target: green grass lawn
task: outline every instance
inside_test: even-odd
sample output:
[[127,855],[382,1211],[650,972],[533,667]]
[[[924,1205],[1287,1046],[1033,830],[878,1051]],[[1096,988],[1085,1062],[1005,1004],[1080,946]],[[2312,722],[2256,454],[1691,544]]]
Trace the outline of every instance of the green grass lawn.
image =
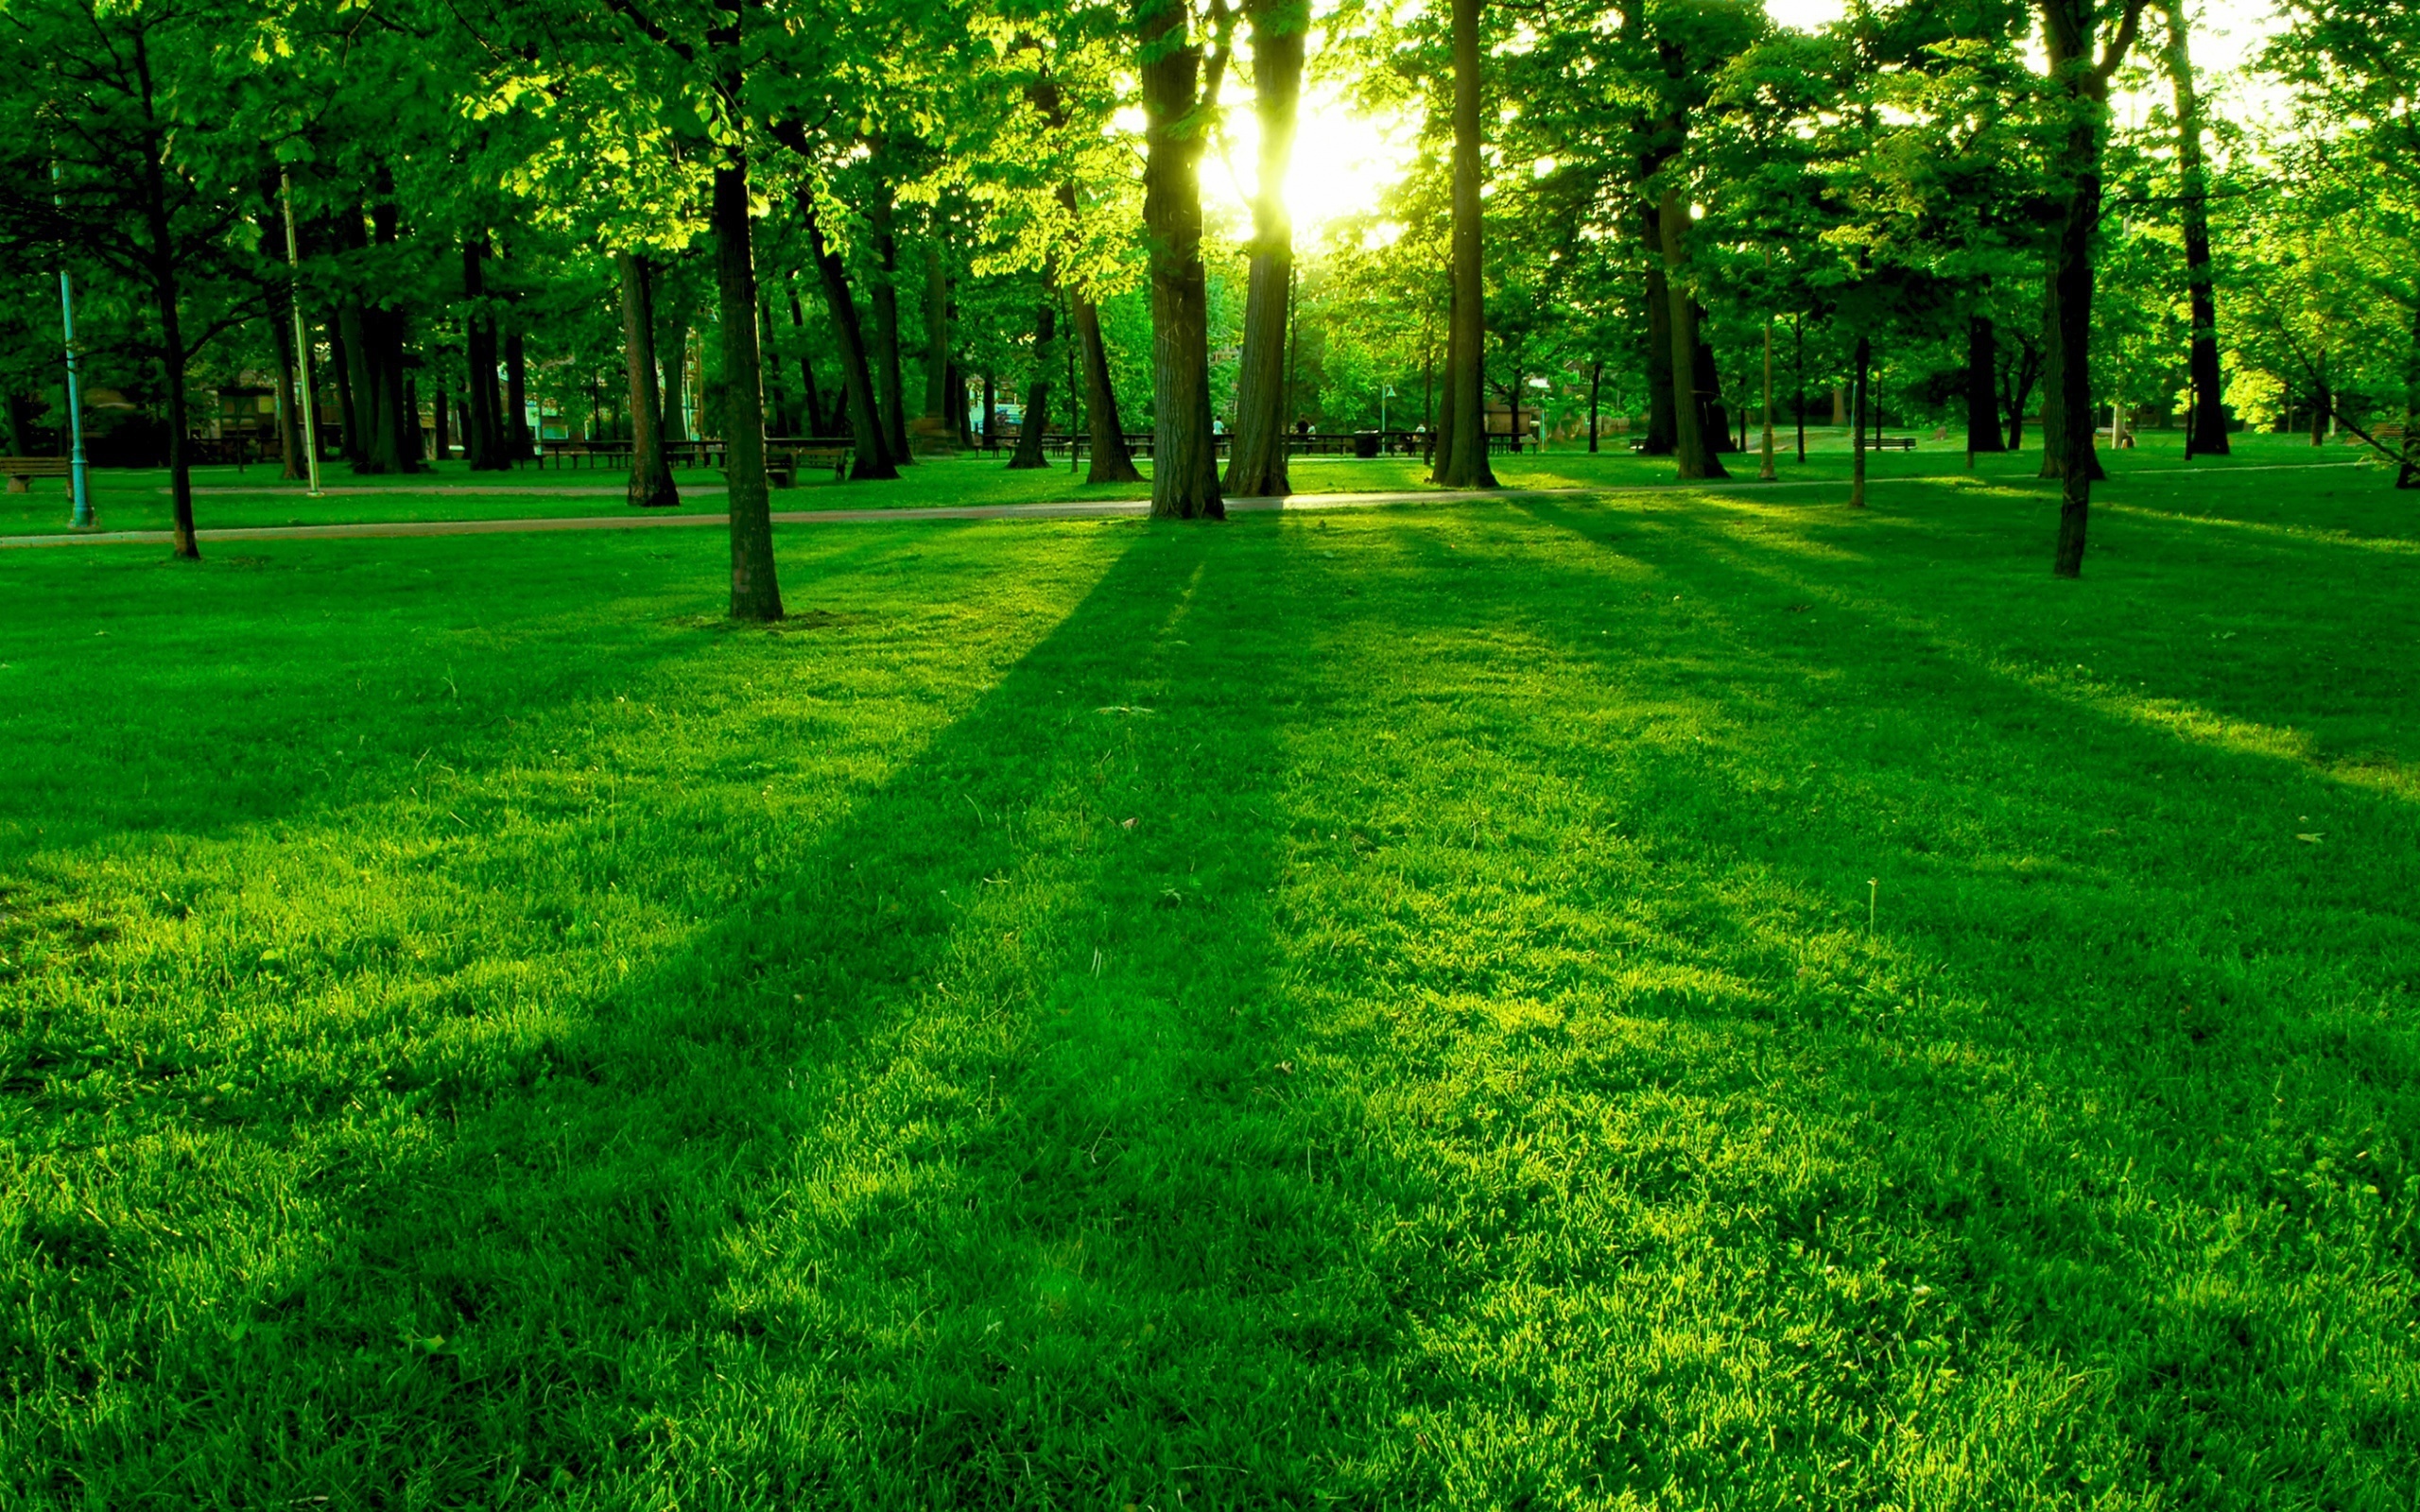
[[[623,474],[613,470],[554,469],[476,474],[450,460],[412,476],[356,476],[338,464],[322,479],[334,492],[313,501],[300,483],[279,483],[274,466],[197,468],[196,520],[200,528],[348,523],[639,515],[622,501]],[[1062,462],[1041,471],[1008,472],[999,458],[972,455],[922,460],[891,482],[836,484],[821,474],[772,495],[776,510],[1001,505],[1149,497],[1149,484],[1088,487]],[[1495,470],[1506,486],[1536,489],[1662,487],[1673,481],[1670,459],[1632,456],[1624,438],[1610,438],[1599,455],[1560,448],[1495,457]],[[92,474],[97,524],[107,530],[165,530],[172,522],[164,470],[95,470]],[[1412,490],[1427,488],[1425,468],[1415,460],[1304,457],[1290,468],[1295,489],[1305,493]],[[2238,455],[2195,465],[2195,475],[2263,467],[2356,463],[2360,454],[2342,445],[2315,453],[2302,437],[2239,437]],[[26,494],[0,493],[0,535],[58,534],[67,526],[68,506],[64,482],[43,480]],[[1877,480],[1967,478],[1963,451],[1925,433],[1915,453],[1875,454],[1868,460]],[[1841,431],[1811,431],[1807,463],[1796,463],[1788,435],[1780,437],[1782,480],[1794,484],[1844,482],[1850,471],[1846,438]],[[2180,469],[2180,437],[2147,432],[2141,449],[2112,455],[2107,463],[2119,477],[2155,476]],[[727,508],[719,469],[683,469],[675,473],[685,496],[678,513],[717,516]],[[1971,482],[2031,484],[2040,460],[2036,451],[1982,459]],[[1737,478],[1754,480],[1757,459],[1753,455],[1727,458]]]
[[0,1261],[7,1308],[0,1503],[67,1507],[314,1506],[2411,1507],[2420,1457],[2420,520],[2374,472],[2256,472],[2144,467],[2103,489],[2083,581],[2051,579],[2049,496],[1999,475],[1893,484],[1859,516],[1815,490],[1536,499],[1160,527],[1134,521],[863,525],[779,536],[789,624],[731,627],[718,532],[227,544],[196,567],[141,546],[0,556]]

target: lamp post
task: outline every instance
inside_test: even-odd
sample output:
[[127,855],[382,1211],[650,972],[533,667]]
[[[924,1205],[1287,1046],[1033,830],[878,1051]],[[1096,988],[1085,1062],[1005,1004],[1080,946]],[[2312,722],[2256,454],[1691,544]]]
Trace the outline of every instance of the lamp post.
[[291,200],[290,172],[281,170],[281,186],[290,266],[296,275],[289,294],[297,359],[298,398],[305,438],[308,497],[321,496],[319,447],[316,431],[316,413],[311,377],[311,352],[299,297],[299,244]]
[[[90,529],[95,523],[89,490],[86,455],[80,419],[80,361],[74,329],[71,278],[62,260],[60,272],[67,407],[70,426],[71,529]],[[57,161],[52,162],[55,207],[60,202],[56,188],[60,175]]]
[[80,362],[74,330],[72,289],[69,272],[62,266],[60,273],[66,380],[66,395],[71,435],[70,472],[72,501],[71,528],[87,529],[94,527],[95,520],[89,490],[86,454],[80,418]]

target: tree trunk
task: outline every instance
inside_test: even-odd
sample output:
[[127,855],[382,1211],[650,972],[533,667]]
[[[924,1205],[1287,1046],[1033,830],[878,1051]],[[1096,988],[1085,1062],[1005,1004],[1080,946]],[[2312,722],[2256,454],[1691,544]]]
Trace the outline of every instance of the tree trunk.
[[2079,173],[2060,232],[2052,301],[2057,346],[2051,356],[2058,382],[2046,405],[2046,434],[2051,413],[2059,414],[2061,512],[2053,573],[2066,578],[2079,576],[2085,546],[2091,483],[2101,473],[2094,446],[2089,362],[2090,312],[2094,280],[2090,243],[2100,208],[2100,187],[2097,170],[2089,166]]
[[982,389],[980,443],[988,455],[996,452],[997,408],[997,395],[995,374],[987,367],[982,375]]
[[1056,301],[1046,295],[1038,304],[1033,349],[1033,374],[1023,390],[1023,414],[1017,448],[1007,467],[1011,470],[1031,470],[1046,467],[1043,445],[1048,416],[1049,374],[1057,357],[1057,322]]
[[2183,196],[2182,214],[2191,328],[2188,368],[2193,404],[2187,418],[2187,454],[2226,455],[2230,449],[2217,328],[2204,153],[2204,122],[2190,61],[2187,23],[2183,0],[2165,0],[2169,39],[2165,57],[2174,94]]
[[1685,480],[1727,478],[1728,472],[1713,454],[1706,429],[1705,395],[1700,391],[1699,344],[1696,330],[1696,301],[1689,276],[1686,240],[1688,209],[1672,187],[1663,192],[1657,218],[1669,309],[1677,477]]
[[527,422],[526,351],[523,335],[515,330],[505,336],[504,357],[506,369],[505,433],[508,458],[511,460],[526,460],[532,455],[531,437]]
[[497,383],[498,346],[493,317],[485,306],[484,261],[488,251],[483,240],[466,240],[462,251],[466,308],[464,319],[469,421],[464,439],[466,459],[472,471],[500,471],[509,466],[502,431],[502,404]]
[[1199,180],[1201,49],[1186,33],[1188,8],[1182,0],[1140,0],[1137,15],[1141,83],[1147,120],[1144,208],[1150,274],[1155,414],[1151,517],[1162,519],[1224,519],[1208,393],[1206,284],[1201,253],[1202,217]]
[[1774,425],[1772,413],[1774,390],[1773,367],[1773,316],[1769,312],[1765,318],[1763,349],[1763,374],[1761,418],[1761,455],[1759,477],[1762,481],[1776,481]]
[[908,443],[896,285],[897,255],[894,191],[879,162],[880,152],[877,148],[870,220],[874,241],[875,267],[871,292],[874,321],[873,349],[886,445],[894,464],[905,465],[913,461]]
[[663,445],[662,405],[654,347],[654,318],[651,266],[646,257],[624,251],[616,255],[621,276],[622,314],[632,452],[627,496],[629,505],[639,507],[671,507],[680,502]]
[[452,401],[450,395],[441,384],[431,403],[433,425],[433,461],[449,460],[452,451],[451,416]]
[[[406,393],[406,327],[403,311],[387,304],[373,304],[363,311],[363,331],[368,349],[366,365],[372,382],[370,449],[372,470],[378,472],[410,472],[419,471],[420,450],[418,420]],[[371,215],[377,247],[394,247],[400,235],[400,214],[390,170],[382,164],[376,171]]]
[[1454,84],[1452,184],[1452,281],[1445,401],[1432,479],[1447,489],[1493,488],[1497,485],[1488,459],[1485,397],[1484,261],[1481,151],[1482,85],[1479,29],[1482,0],[1451,0],[1451,18]]
[[1588,411],[1588,438],[1587,450],[1592,455],[1599,452],[1599,403],[1603,364],[1600,358],[1590,363]]
[[756,317],[757,294],[752,260],[747,161],[739,147],[726,147],[724,160],[715,170],[712,196],[724,387],[724,438],[732,564],[731,617],[771,622],[783,617],[773,553],[763,429],[761,363]]
[[[684,441],[692,438],[687,421],[688,391],[689,311],[685,306],[667,308],[664,301],[650,298],[660,321],[655,343],[661,375],[661,407],[664,437],[666,441]],[[661,286],[651,271],[650,289]]]
[[1966,448],[1969,454],[1996,454],[2004,450],[1999,430],[1997,402],[1997,347],[1995,324],[1988,317],[1970,315],[1966,388]]
[[[1126,441],[1123,421],[1111,375],[1096,304],[1071,289],[1068,293],[1084,387],[1089,456],[1087,482],[1093,484],[1135,482],[1142,478]],[[963,402],[957,405],[962,421]]]
[[278,383],[276,415],[282,464],[281,479],[299,480],[307,477],[301,419],[297,410],[296,352],[294,343],[290,294],[285,300],[273,301],[270,320],[276,355]]
[[1651,201],[1644,209],[1642,221],[1648,243],[1646,295],[1649,341],[1645,366],[1650,399],[1647,429],[1642,455],[1669,456],[1677,450],[1678,425],[1674,408],[1673,343],[1669,288],[1662,262],[1661,205]]
[[841,255],[824,240],[809,186],[797,190],[797,201],[807,233],[810,253],[816,266],[841,363],[844,401],[853,438],[852,480],[892,479],[898,476],[885,435],[861,326]]
[[957,426],[949,422],[950,327],[949,281],[941,211],[936,205],[932,216],[932,234],[927,244],[925,308],[926,345],[925,419],[932,423],[935,436],[953,435]]
[[1870,338],[1861,334],[1856,341],[1854,352],[1852,453],[1852,486],[1850,507],[1856,508],[1866,508],[1867,452],[1865,428],[1868,407],[1868,377],[1871,362]]
[[161,355],[167,410],[169,466],[171,476],[173,553],[180,559],[199,560],[193,505],[193,490],[187,436],[188,424],[186,387],[188,355],[182,335],[180,290],[164,173],[159,157],[159,138],[149,138],[145,162],[150,284],[162,337]]
[[1291,231],[1283,194],[1294,139],[1303,75],[1307,8],[1271,0],[1250,0],[1245,9],[1252,24],[1256,112],[1259,125],[1259,156],[1243,339],[1236,390],[1236,420],[1225,483],[1229,495],[1279,497],[1290,491],[1286,437],[1286,357],[1293,272]]
[[[1689,335],[1694,351],[1693,386],[1700,408],[1700,434],[1707,439],[1708,453],[1717,455],[1733,449],[1728,407],[1721,398],[1720,379],[1711,345],[1703,340],[1701,335],[1707,318],[1703,305],[1692,298],[1690,304]],[[1688,223],[1685,216],[1683,223],[1685,230]]]
[[820,437],[832,434],[838,427],[828,417],[822,403],[805,336],[806,324],[801,301],[793,292],[788,299],[794,328],[800,335],[799,367],[809,436]]

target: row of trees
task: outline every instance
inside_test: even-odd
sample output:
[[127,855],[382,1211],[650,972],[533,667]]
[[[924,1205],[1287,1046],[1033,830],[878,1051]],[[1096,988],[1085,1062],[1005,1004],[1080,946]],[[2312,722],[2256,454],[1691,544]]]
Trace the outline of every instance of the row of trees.
[[[763,454],[766,432],[847,430],[860,478],[894,477],[919,439],[961,430],[966,374],[1013,370],[1026,414],[1016,465],[1034,466],[1055,406],[1084,413],[1096,479],[1135,477],[1123,419],[1149,411],[1155,515],[1218,518],[1228,495],[1285,491],[1300,281],[1283,186],[1307,73],[1351,80],[1371,107],[1417,112],[1422,152],[1374,226],[1342,225],[1307,270],[1325,349],[1379,385],[1417,369],[1440,485],[1489,487],[1488,406],[1553,371],[1601,398],[1644,409],[1644,446],[1688,478],[1721,477],[1751,409],[1772,415],[1772,372],[1844,374],[1860,438],[1885,372],[1907,403],[1960,404],[1972,451],[2013,447],[2038,404],[2045,474],[2062,485],[2057,571],[2082,568],[2100,405],[2176,393],[2196,452],[2226,450],[2229,412],[2286,393],[2415,465],[2371,420],[2420,397],[2420,292],[2412,275],[2414,17],[2342,0],[2294,0],[2269,64],[2303,103],[2293,129],[2250,143],[2206,119],[2182,0],[1988,0],[1860,6],[1820,35],[1774,27],[1754,0],[1443,0],[1420,8],[1287,0],[10,0],[0,247],[27,279],[68,266],[160,374],[181,552],[194,554],[185,375],[204,352],[248,342],[290,376],[295,306],[333,371],[346,455],[363,472],[418,466],[424,409],[477,466],[505,466],[524,449],[529,337],[541,334],[559,375],[619,367],[637,506],[678,497],[666,448],[695,406],[728,445],[735,615],[778,616]],[[1247,68],[1260,147],[1250,228],[1230,249],[1205,219],[1200,174]],[[1213,389],[1219,256],[1232,249],[1243,270],[1232,400]],[[2157,91],[2164,108],[2120,130],[2110,100]]]

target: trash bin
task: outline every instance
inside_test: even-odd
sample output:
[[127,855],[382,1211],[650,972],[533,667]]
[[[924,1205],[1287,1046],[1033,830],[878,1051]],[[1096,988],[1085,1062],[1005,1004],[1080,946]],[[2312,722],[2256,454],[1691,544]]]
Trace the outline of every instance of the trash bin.
[[1375,431],[1357,431],[1354,437],[1354,455],[1358,458],[1376,458],[1380,454],[1381,434]]

